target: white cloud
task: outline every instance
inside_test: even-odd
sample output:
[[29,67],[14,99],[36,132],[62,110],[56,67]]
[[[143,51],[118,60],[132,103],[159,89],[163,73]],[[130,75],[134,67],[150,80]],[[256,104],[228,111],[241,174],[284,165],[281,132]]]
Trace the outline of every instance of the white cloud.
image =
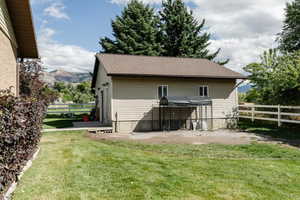
[[53,3],[48,7],[44,9],[44,13],[45,15],[60,19],[64,19],[69,20],[70,18],[64,11],[66,7],[65,6],[64,4],[60,3],[56,3],[58,2],[54,3]]
[[40,31],[38,39],[39,49],[42,59],[43,64],[48,70],[61,69],[68,71],[77,72],[86,72],[91,71],[93,66],[94,60],[94,53],[87,50],[81,47],[74,45],[68,45],[62,44],[54,40],[53,37],[56,33],[54,29],[48,28],[44,28]]
[[[162,2],[162,0],[140,0],[143,2],[147,4],[158,4]],[[131,0],[110,0],[111,3],[119,4],[123,5],[121,4],[126,4]]]
[[[54,37],[57,33],[54,29],[48,27],[49,21],[51,24],[51,19],[43,17],[40,25],[40,29],[38,33],[38,41],[39,50],[43,64],[46,68],[48,70],[62,69],[67,71],[78,72],[88,72],[92,71],[94,63],[94,52],[89,51],[79,46],[75,45],[70,45],[61,43],[55,40]],[[31,4],[50,4],[50,6],[43,10],[44,15],[49,16],[60,19],[65,19],[70,20],[70,17],[64,12],[65,8],[62,0],[31,0]]]
[[250,38],[232,38],[216,40],[213,40],[210,49],[215,52],[219,48],[221,48],[221,51],[218,57],[219,60],[225,60],[230,57],[230,62],[226,66],[238,72],[243,72],[242,68],[248,64],[252,62],[257,62],[260,56],[263,51],[269,48],[273,48],[277,45],[274,42],[276,36],[268,35],[262,35],[254,38],[248,37]]
[[[193,3],[194,6],[191,9],[198,20],[206,19],[206,25],[210,33],[212,33],[215,39],[212,42],[210,49],[214,50],[221,48],[219,59],[230,58],[230,62],[227,66],[233,69],[241,72],[243,66],[256,61],[261,53],[265,50],[276,46],[276,35],[280,32],[282,25],[284,9],[287,0],[222,0],[183,0],[186,2]],[[110,0],[111,3],[125,4],[131,0]],[[144,3],[161,3],[161,0],[143,0]]]
[[286,1],[270,0],[243,1],[229,0],[224,1],[214,0],[192,0],[197,7],[193,10],[195,15],[199,19],[206,18],[209,30],[217,39],[213,40],[210,48],[213,49],[222,48],[219,58],[230,58],[230,63],[226,66],[242,73],[242,68],[246,65],[259,59],[259,55],[265,50],[269,48],[273,48],[277,46],[276,41],[276,36],[281,30],[284,13],[284,9]]

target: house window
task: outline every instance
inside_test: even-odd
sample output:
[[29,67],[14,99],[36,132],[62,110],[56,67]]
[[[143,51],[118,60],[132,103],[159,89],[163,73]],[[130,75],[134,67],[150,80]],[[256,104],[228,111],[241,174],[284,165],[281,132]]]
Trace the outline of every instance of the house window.
[[168,96],[168,86],[166,85],[162,85],[158,87],[158,98],[161,99],[163,97]]
[[208,86],[200,86],[199,89],[199,96],[202,97],[208,97],[209,95],[209,90]]

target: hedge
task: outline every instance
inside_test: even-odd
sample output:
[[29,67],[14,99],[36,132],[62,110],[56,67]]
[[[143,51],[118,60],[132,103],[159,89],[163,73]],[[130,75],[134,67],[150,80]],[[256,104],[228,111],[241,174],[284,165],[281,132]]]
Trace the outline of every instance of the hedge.
[[17,181],[17,178],[23,167],[37,149],[41,136],[41,127],[43,118],[47,108],[47,104],[41,101],[30,99],[19,98],[9,94],[2,95],[0,94],[0,167],[0,194],[3,194],[9,185],[15,181]]

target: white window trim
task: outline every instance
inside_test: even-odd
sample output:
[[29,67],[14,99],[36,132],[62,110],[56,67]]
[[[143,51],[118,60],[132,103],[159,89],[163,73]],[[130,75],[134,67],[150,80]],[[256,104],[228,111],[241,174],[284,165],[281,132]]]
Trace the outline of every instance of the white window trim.
[[[206,97],[210,97],[210,93],[209,86],[207,85],[200,85],[198,88],[198,96],[202,97]],[[207,96],[202,95],[202,96],[200,94],[200,89],[201,87],[205,88],[206,86],[207,90]]]
[[166,96],[170,95],[169,94],[169,86],[167,85],[158,85],[156,91],[157,99],[159,99],[159,87],[166,87],[167,89],[167,95]]

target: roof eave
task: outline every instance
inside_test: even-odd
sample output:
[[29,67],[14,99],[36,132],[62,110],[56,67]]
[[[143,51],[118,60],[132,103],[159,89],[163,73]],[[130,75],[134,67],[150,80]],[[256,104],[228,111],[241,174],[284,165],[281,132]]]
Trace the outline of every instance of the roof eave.
[[99,61],[96,55],[95,57],[95,61],[93,74],[91,88],[93,91],[94,93],[95,91],[95,89],[98,75],[99,67]]
[[23,58],[39,58],[39,56],[36,39],[35,31],[32,16],[31,8],[29,0],[6,0],[7,7],[10,15],[11,20],[15,34],[18,46],[18,57]]
[[216,79],[248,79],[248,77],[246,76],[214,76],[196,75],[191,76],[173,75],[167,75],[149,74],[133,74],[115,73],[109,73],[106,75],[111,76],[120,76],[127,77],[125,76],[132,77],[156,77],[177,78],[199,78]]

